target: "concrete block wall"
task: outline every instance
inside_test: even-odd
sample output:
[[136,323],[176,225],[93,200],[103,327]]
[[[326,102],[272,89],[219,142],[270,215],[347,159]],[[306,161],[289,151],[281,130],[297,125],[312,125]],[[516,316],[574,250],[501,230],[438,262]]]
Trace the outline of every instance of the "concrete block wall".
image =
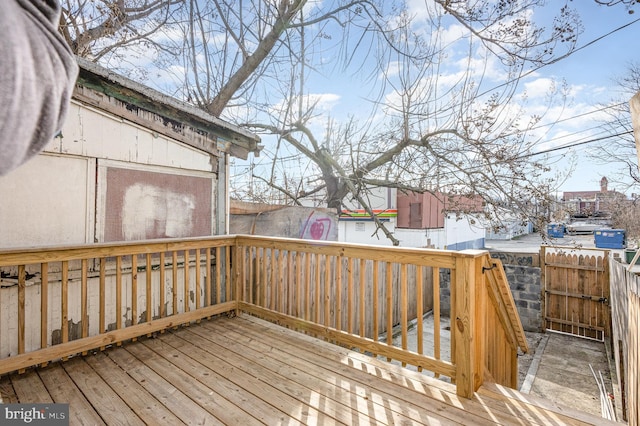
[[529,253],[491,252],[491,256],[500,260],[503,264],[505,271],[518,311],[524,330],[534,332],[542,332],[544,327],[543,314],[543,290],[541,287],[541,279],[540,256],[538,252]]
[[[505,271],[524,330],[534,332],[542,332],[543,328],[541,274],[538,254],[491,253],[492,257],[499,258],[503,263]],[[440,276],[441,313],[446,316],[450,315],[450,270],[441,269]]]
[[451,293],[450,289],[451,275],[450,270],[446,269],[440,269],[440,304],[441,314],[445,316],[450,316],[450,306],[451,308],[450,299]]
[[541,276],[541,271],[539,267],[504,265],[505,271],[523,327],[525,331],[539,332],[543,332]]

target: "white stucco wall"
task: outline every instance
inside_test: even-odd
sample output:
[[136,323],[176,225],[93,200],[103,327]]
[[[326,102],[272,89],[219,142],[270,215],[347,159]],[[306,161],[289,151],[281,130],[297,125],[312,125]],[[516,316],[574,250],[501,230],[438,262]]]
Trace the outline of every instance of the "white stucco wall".
[[445,221],[446,249],[459,250],[470,248],[483,248],[486,235],[486,231],[477,217],[470,215],[463,215],[457,218],[455,214],[448,214]]
[[[427,229],[418,229],[396,228],[394,219],[389,227],[395,238],[399,240],[401,247],[410,247],[461,250],[469,248],[483,248],[486,236],[486,231],[475,217],[464,215],[458,220],[454,214],[449,214],[445,219],[445,228]],[[373,222],[342,222],[340,224],[340,241],[379,245],[393,245],[381,232],[379,239],[371,236],[375,228]]]
[[[455,214],[450,214],[445,219],[445,227],[436,229],[417,229],[395,228],[395,220],[385,223],[387,227],[400,242],[400,247],[410,247],[444,249],[461,250],[469,248],[483,248],[486,236],[486,231],[475,217],[466,214],[457,220]],[[339,221],[340,230],[338,241],[386,246],[392,246],[391,242],[381,231],[374,237],[375,225],[374,221]]]
[[400,242],[401,247],[431,248],[440,249],[444,248],[446,245],[446,236],[444,228],[430,229],[420,229],[396,228],[394,235]]

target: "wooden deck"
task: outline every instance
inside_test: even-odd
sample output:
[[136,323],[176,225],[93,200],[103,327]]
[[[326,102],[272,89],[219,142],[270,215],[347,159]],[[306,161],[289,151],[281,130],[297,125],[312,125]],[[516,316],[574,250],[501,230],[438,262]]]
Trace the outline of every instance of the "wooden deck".
[[497,385],[483,385],[471,400],[459,397],[453,385],[249,316],[235,318],[219,317],[105,350],[28,371],[24,374],[5,376],[0,379],[0,395],[4,403],[33,403],[62,402],[70,404],[71,424],[150,424],[154,425],[201,424],[247,425],[252,424],[460,424],[468,425],[519,424],[525,425],[606,424],[605,420],[557,406],[550,401],[536,399]]

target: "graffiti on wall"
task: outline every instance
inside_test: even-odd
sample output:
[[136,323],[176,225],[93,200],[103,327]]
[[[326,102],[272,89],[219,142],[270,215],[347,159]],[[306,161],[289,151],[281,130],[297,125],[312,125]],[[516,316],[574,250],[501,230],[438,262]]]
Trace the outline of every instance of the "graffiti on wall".
[[496,252],[491,252],[491,256],[498,259],[505,265],[525,266],[538,267],[540,266],[539,255],[538,253],[518,253]]
[[334,211],[327,209],[295,206],[291,207],[287,206],[268,211],[254,212],[242,214],[230,214],[230,234],[244,234],[270,236],[274,236],[286,238],[298,238],[315,240],[338,241],[337,215]]
[[300,238],[304,239],[323,240],[332,240],[333,223],[334,222],[330,216],[324,212],[312,211],[303,224],[300,235]]

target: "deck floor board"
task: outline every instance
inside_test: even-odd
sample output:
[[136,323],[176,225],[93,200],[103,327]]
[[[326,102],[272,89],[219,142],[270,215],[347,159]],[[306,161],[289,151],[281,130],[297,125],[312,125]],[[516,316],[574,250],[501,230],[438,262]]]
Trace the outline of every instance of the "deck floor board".
[[[286,355],[276,360],[268,359],[266,361],[285,374],[284,379],[288,381],[300,380],[301,376],[311,376],[307,382],[318,391],[333,393],[333,398],[347,398],[355,393],[357,399],[351,409],[356,411],[359,407],[375,421],[390,424],[405,422],[431,423],[438,422],[443,424],[461,422],[477,424],[496,424],[492,421],[484,422],[482,418],[436,400],[422,400],[421,405],[415,404],[415,392],[404,387],[378,381],[368,372],[354,369],[324,351],[317,353],[318,346],[311,348],[307,345],[297,345],[283,340],[277,333],[271,334],[267,328],[257,332],[245,324],[236,324],[233,328],[212,322],[204,325],[204,330],[212,330],[216,339],[223,339],[231,346],[239,342],[248,345],[246,350],[256,352],[252,355],[258,357],[261,353],[269,353],[276,346]],[[297,368],[295,375],[286,373],[292,367]],[[335,345],[330,345],[327,349],[335,348]]]
[[184,424],[182,421],[148,392],[124,370],[120,368],[117,364],[104,353],[101,353],[94,356],[88,356],[84,358],[87,363],[96,373],[101,378],[110,385],[113,390],[120,396],[137,415],[141,419],[147,424],[152,424],[160,426],[164,425],[168,426]]
[[96,377],[96,373],[90,365],[83,358],[75,358],[63,364],[64,369],[67,374],[82,393],[101,418],[111,418],[116,422],[121,424],[138,425],[142,426],[144,423],[113,389],[106,383],[102,377]]
[[[69,414],[70,418],[78,419],[82,424],[101,425],[106,424],[82,392],[68,375],[65,370],[64,363],[56,363],[38,370],[38,375],[42,381],[54,403],[69,403]],[[33,402],[40,402],[32,400],[34,398],[28,398]],[[14,380],[20,380],[19,376]]]
[[205,327],[200,330],[194,330],[202,338],[217,342],[222,347],[236,348],[232,356],[235,358],[245,356],[253,360],[257,373],[275,383],[284,384],[289,390],[295,387],[298,399],[310,405],[319,394],[325,397],[315,403],[327,410],[330,406],[331,412],[339,422],[353,423],[354,421],[367,423],[376,422],[391,424],[423,420],[416,416],[412,418],[405,413],[410,410],[411,404],[401,410],[392,409],[379,403],[370,389],[363,383],[350,380],[339,371],[333,371],[327,368],[323,368],[308,362],[298,363],[298,359],[308,359],[310,354],[300,349],[289,348],[289,352],[282,352],[284,356],[275,358],[268,355],[278,347],[285,345],[281,342],[265,343],[251,337],[247,338],[233,329],[221,328]]
[[52,403],[53,401],[43,382],[40,378],[36,370],[31,370],[20,376],[20,380],[12,380],[6,387],[14,386],[13,387],[15,401],[19,401],[27,403]]
[[126,344],[30,370],[22,374],[13,374],[0,377],[0,403],[70,402],[70,424],[142,424],[165,425],[190,424],[266,424],[448,424],[561,425],[607,424],[603,419],[593,417],[495,385],[482,387],[472,399],[457,397],[454,385],[401,367],[246,315],[234,318],[219,317]]
[[247,393],[244,389],[202,364],[199,360],[192,358],[187,354],[181,352],[163,340],[155,339],[143,341],[144,345],[169,361],[180,359],[180,368],[196,381],[211,390],[206,393],[208,398],[226,400],[217,402],[227,405],[227,409],[237,410],[232,407],[241,407],[249,416],[253,416],[256,420],[244,418],[245,423],[274,424],[284,420],[284,414],[255,396]]
[[139,359],[134,356],[127,350],[126,345],[123,345],[122,350],[114,350],[108,352],[108,356],[112,359],[124,370],[150,393],[155,398],[171,411],[183,422],[187,424],[197,424],[224,425],[215,415],[207,411],[173,385],[171,380],[179,376],[174,368],[163,372],[161,376],[146,363],[146,359]]
[[[294,386],[288,387],[286,391],[281,390],[279,383],[275,383],[267,377],[261,376],[252,362],[248,360],[234,359],[234,354],[221,347],[205,340],[192,343],[196,338],[191,334],[196,327],[191,327],[178,333],[166,336],[165,341],[185,354],[193,354],[205,366],[216,371],[230,381],[291,417],[295,420],[303,424],[310,422],[312,418],[316,418],[323,424],[334,424],[338,422],[329,414],[333,413],[330,406],[325,411],[321,411],[306,405],[298,399],[298,388]],[[292,411],[291,407],[296,407]]]
[[[389,363],[303,335],[294,341],[287,339],[287,333],[281,333],[282,329],[275,329],[271,327],[265,327],[260,323],[249,324],[240,322],[236,324],[210,322],[204,328],[218,330],[218,335],[233,336],[237,339],[247,339],[269,341],[271,345],[282,348],[282,352],[297,353],[298,357],[293,359],[303,367],[310,364],[323,370],[338,373],[342,376],[343,383],[367,390],[370,398],[381,400],[404,413],[415,421],[424,423],[440,421],[445,422],[450,421],[473,425],[492,424],[502,420],[513,422],[513,416],[504,414],[495,409],[491,414],[487,414],[484,405],[474,400],[460,399],[455,393],[455,387],[449,383],[437,380],[418,373],[408,376],[394,371],[405,373],[407,369],[389,368]],[[416,392],[430,397],[416,402]],[[520,424],[532,424],[523,420]]]

